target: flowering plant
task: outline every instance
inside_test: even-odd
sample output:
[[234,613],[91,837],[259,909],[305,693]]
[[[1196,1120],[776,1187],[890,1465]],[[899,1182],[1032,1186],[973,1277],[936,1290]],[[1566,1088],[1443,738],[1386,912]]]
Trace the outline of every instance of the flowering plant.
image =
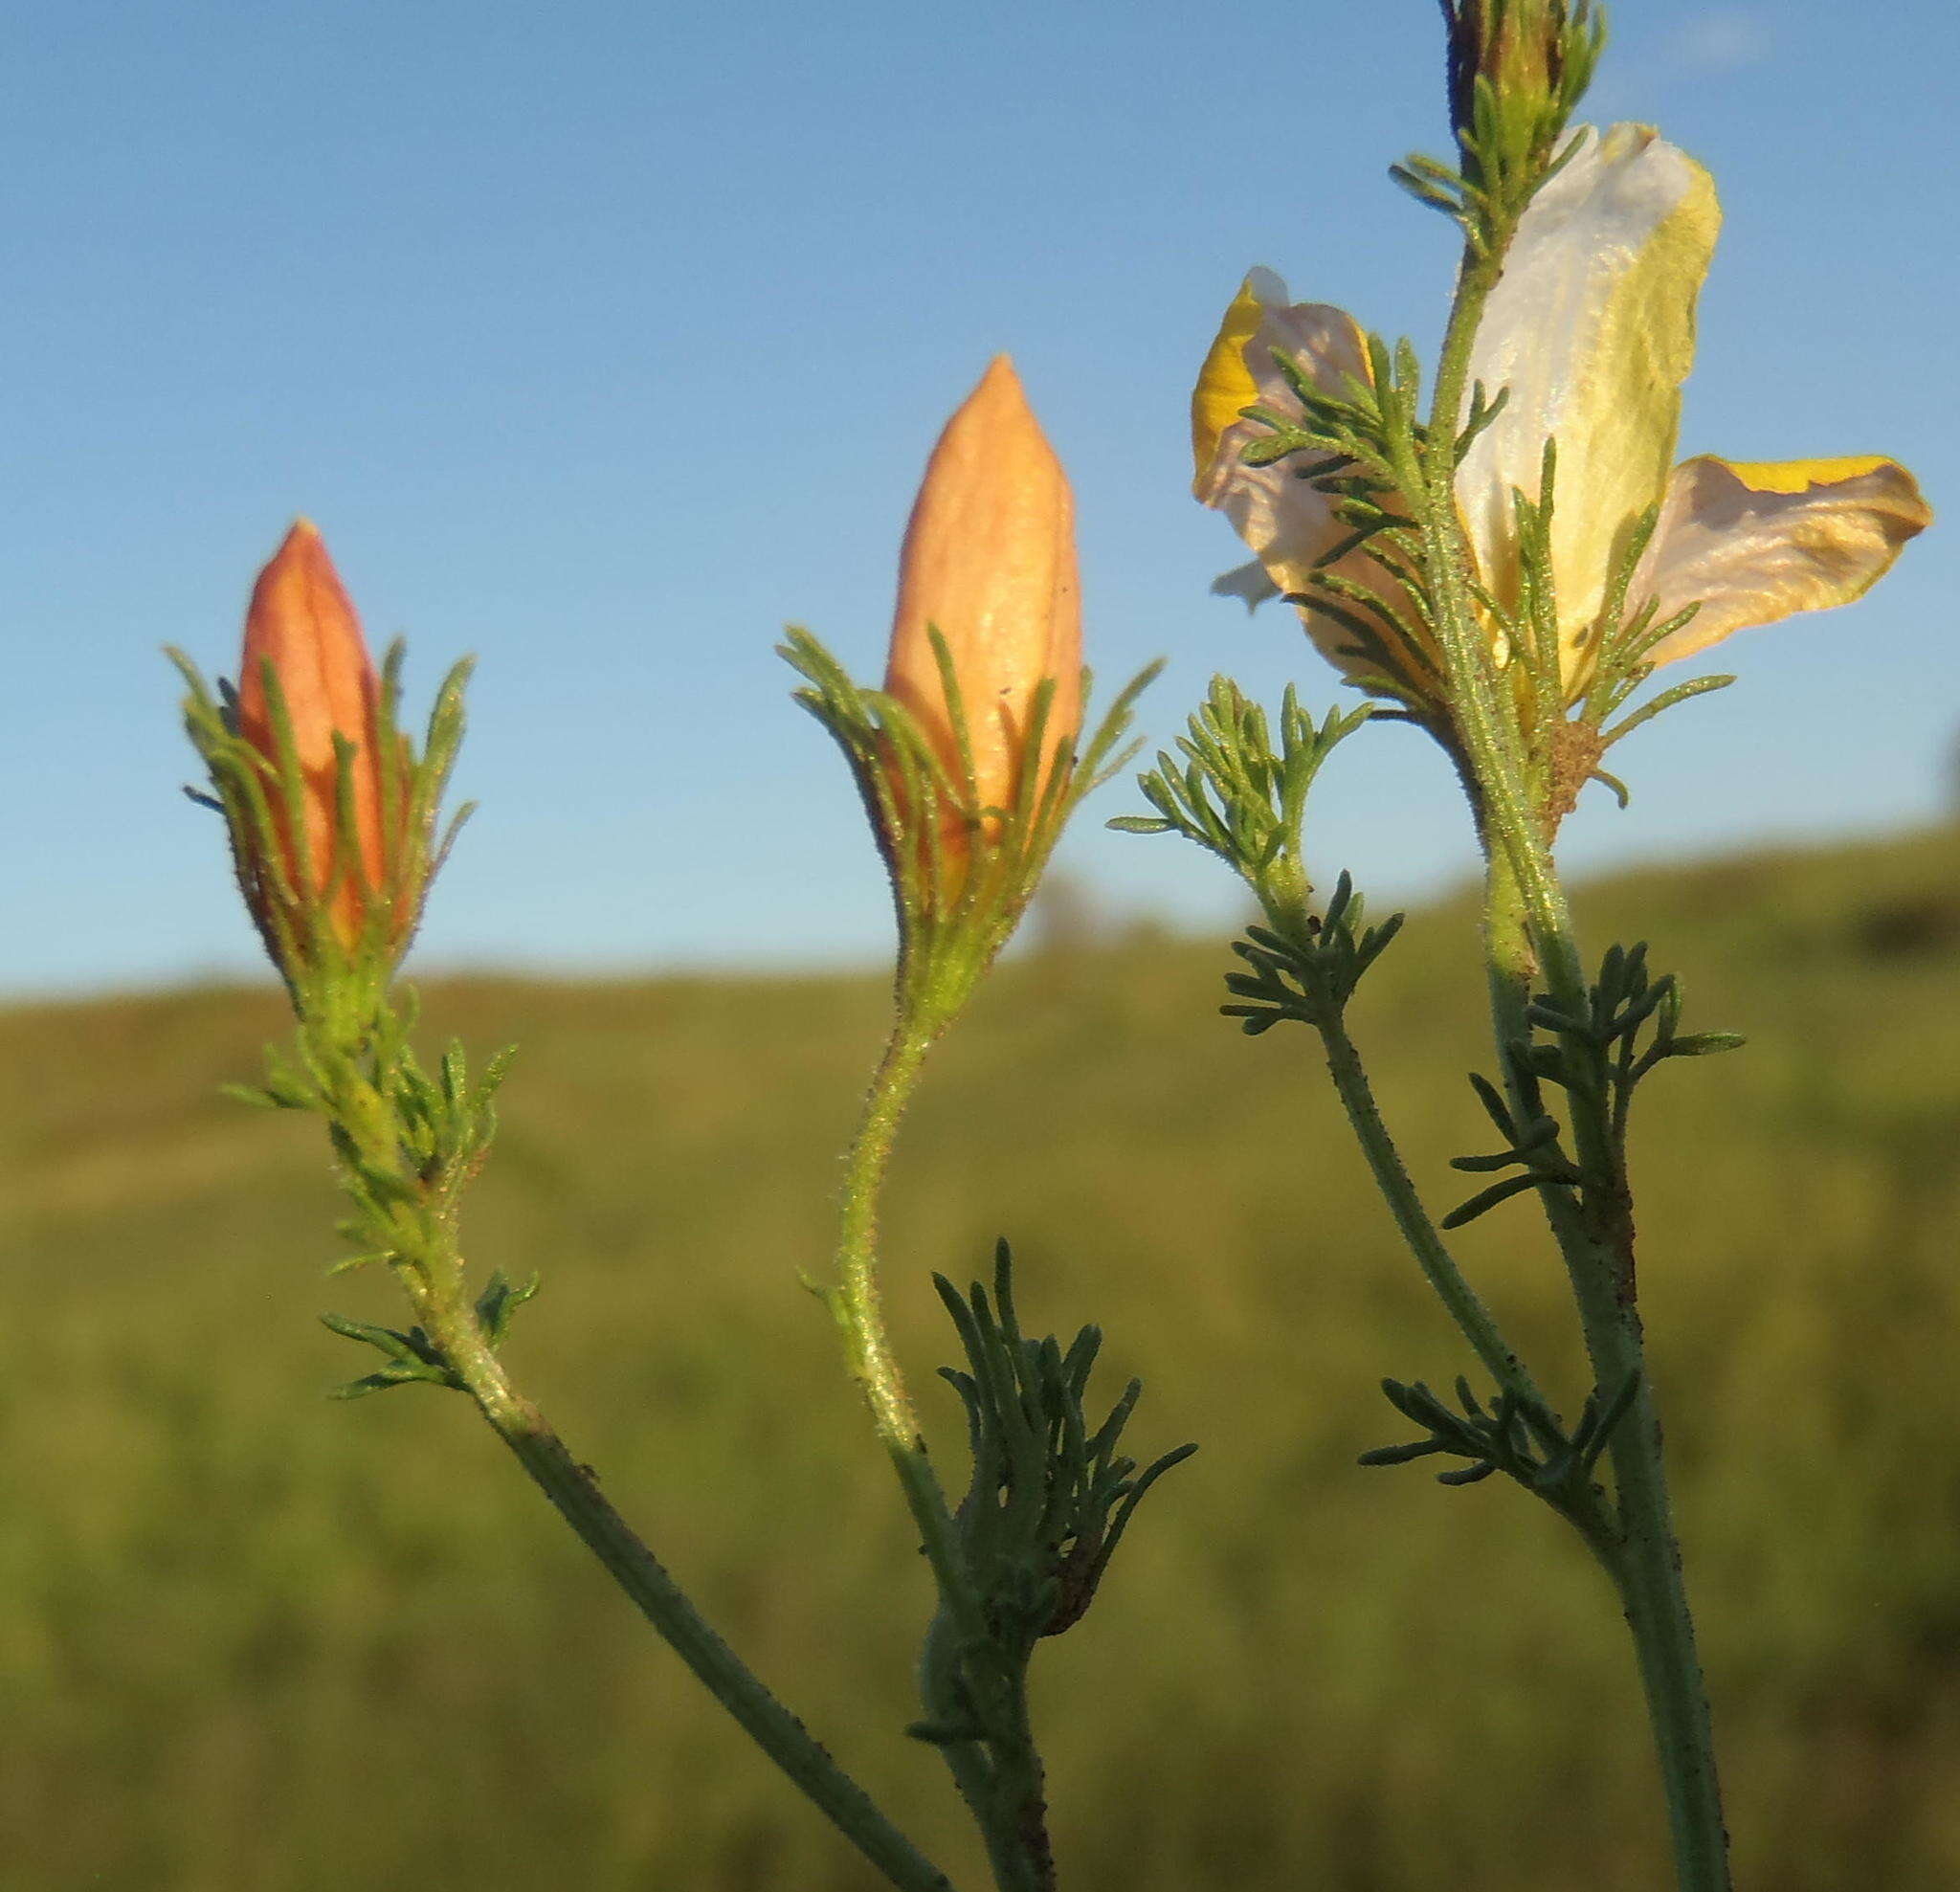
[[[1508,1480],[1570,1525],[1612,1584],[1634,1639],[1682,1892],[1725,1892],[1730,1881],[1714,1750],[1642,1327],[1627,1128],[1636,1093],[1662,1064],[1733,1049],[1734,1034],[1685,1030],[1680,986],[1634,944],[1583,959],[1553,851],[1561,821],[1603,768],[1605,751],[1659,712],[1731,679],[1703,677],[1634,701],[1657,671],[1745,628],[1859,596],[1930,518],[1911,475],[1880,456],[1772,464],[1673,456],[1698,295],[1718,225],[1707,173],[1647,126],[1571,127],[1604,39],[1591,0],[1444,0],[1455,164],[1413,156],[1393,175],[1460,227],[1464,255],[1436,369],[1256,270],[1232,300],[1192,398],[1196,497],[1228,516],[1255,556],[1214,588],[1250,603],[1283,596],[1315,646],[1368,701],[1316,716],[1290,688],[1274,716],[1218,677],[1180,740],[1138,778],[1148,810],[1110,825],[1192,838],[1240,876],[1259,911],[1236,946],[1224,1013],[1256,1036],[1293,1024],[1311,1031],[1393,1223],[1475,1360],[1448,1398],[1420,1382],[1382,1381],[1404,1434],[1363,1458],[1377,1467],[1440,1458],[1448,1487]],[[844,1163],[834,1268],[813,1281],[916,1530],[936,1596],[918,1666],[922,1715],[907,1732],[945,1759],[1001,1892],[1050,1892],[1058,1881],[1029,1677],[1038,1649],[1089,1613],[1143,1498],[1192,1445],[1140,1462],[1124,1449],[1140,1386],[1102,1407],[1089,1395],[1101,1329],[1062,1342],[1023,1332],[1010,1251],[965,1292],[936,1276],[964,1360],[944,1371],[966,1413],[969,1474],[949,1488],[928,1456],[880,1303],[878,1211],[901,1120],[926,1060],[1011,938],[1070,814],[1132,754],[1122,746],[1144,674],[1090,729],[1070,484],[1004,355],[950,419],[932,455],[906,532],[883,687],[864,688],[805,630],[787,634],[797,696],[843,751],[891,880],[898,928],[891,1030]],[[660,1636],[875,1872],[904,1892],[945,1892],[951,1882],[727,1646],[515,1382],[504,1344],[538,1282],[473,1277],[462,1247],[463,1199],[492,1146],[506,1053],[474,1072],[459,1043],[425,1063],[398,968],[457,824],[438,836],[439,806],[462,733],[464,664],[442,682],[419,750],[399,726],[401,647],[376,671],[320,535],[302,521],[258,577],[235,683],[212,688],[185,657],[187,726],[228,830],[243,900],[292,1000],[297,1038],[246,1101],[323,1119],[346,1202],[347,1260],[391,1274],[413,1318],[400,1328],[328,1316],[331,1329],[370,1350],[346,1397],[421,1382],[463,1393]],[[1331,750],[1380,716],[1425,727],[1458,766],[1486,862],[1484,954],[1494,1063],[1469,1080],[1497,1145],[1455,1159],[1473,1192],[1435,1216],[1386,1124],[1348,1016],[1402,918],[1373,919],[1348,873],[1317,892],[1303,827],[1309,795]],[[1511,1203],[1536,1208],[1570,1282],[1585,1349],[1577,1412],[1561,1413],[1459,1262],[1451,1233]]]
[[[1295,304],[1269,272],[1246,278],[1201,368],[1192,407],[1198,500],[1226,513],[1256,556],[1214,588],[1252,603],[1285,596],[1316,647],[1381,710],[1427,727],[1458,765],[1486,857],[1485,950],[1496,1070],[1470,1080],[1499,1146],[1456,1159],[1480,1187],[1446,1215],[1432,1218],[1383,1121],[1346,1015],[1359,981],[1392,938],[1400,917],[1371,927],[1348,875],[1317,909],[1300,838],[1307,788],[1330,746],[1367,721],[1367,710],[1316,723],[1289,696],[1277,728],[1224,678],[1142,786],[1152,812],[1112,825],[1185,835],[1226,859],[1258,897],[1263,920],[1239,942],[1227,1012],[1254,1034],[1291,1020],[1310,1027],[1399,1233],[1492,1384],[1483,1393],[1459,1378],[1455,1400],[1389,1378],[1383,1391],[1417,1436],[1366,1455],[1377,1466],[1442,1455],[1448,1486],[1506,1476],[1572,1525],[1613,1582],[1632,1634],[1662,1772],[1680,1886],[1714,1892],[1730,1884],[1713,1736],[1671,1510],[1639,1303],[1627,1124],[1637,1087],[1664,1061],[1733,1049],[1735,1034],[1682,1031],[1680,986],[1649,965],[1647,945],[1614,946],[1588,970],[1551,849],[1561,821],[1591,780],[1627,793],[1600,765],[1605,750],[1660,711],[1734,679],[1704,676],[1626,708],[1653,673],[1747,627],[1859,597],[1931,517],[1909,473],[1881,456],[1769,464],[1673,457],[1697,297],[1719,223],[1708,174],[1648,126],[1569,127],[1603,42],[1601,16],[1584,0],[1446,0],[1457,165],[1412,157],[1393,170],[1406,189],[1459,223],[1464,241],[1457,292],[1426,408],[1418,361],[1325,304]],[[1584,1337],[1589,1391],[1574,1420],[1558,1413],[1450,1251],[1448,1232],[1521,1197],[1536,1202],[1567,1272]]]

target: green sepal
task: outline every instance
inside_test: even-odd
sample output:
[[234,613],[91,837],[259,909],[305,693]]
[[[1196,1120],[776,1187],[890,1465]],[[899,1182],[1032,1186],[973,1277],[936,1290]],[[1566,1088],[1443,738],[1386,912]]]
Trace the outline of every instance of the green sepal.
[[[1063,827],[1080,801],[1132,758],[1135,746],[1123,747],[1137,697],[1163,667],[1153,662],[1120,692],[1099,724],[1046,767],[1033,766],[1050,747],[1043,738],[1056,692],[1055,679],[1044,679],[1033,694],[1013,807],[998,808],[982,803],[963,698],[950,649],[937,626],[927,626],[956,754],[952,768],[904,704],[887,692],[860,687],[813,635],[792,625],[778,652],[807,683],[792,696],[834,737],[850,765],[890,879],[900,933],[898,997],[906,1016],[943,1028],[962,1008],[1017,925]],[[965,847],[949,850],[945,836],[963,830]],[[1084,702],[1093,679],[1085,669],[1080,679]]]
[[327,1279],[355,1271],[361,1268],[390,1261],[394,1258],[390,1251],[371,1250],[346,1256],[330,1264],[324,1271]]
[[[438,842],[435,833],[442,799],[464,729],[463,691],[472,660],[454,665],[437,690],[419,755],[398,723],[404,646],[397,638],[384,657],[375,715],[375,767],[381,814],[378,860],[368,860],[357,817],[354,779],[355,744],[344,731],[333,734],[332,873],[326,885],[314,887],[314,838],[302,814],[310,796],[295,742],[290,710],[276,667],[266,658],[262,672],[272,753],[263,753],[241,734],[237,689],[221,678],[215,693],[181,650],[165,652],[186,682],[185,727],[210,773],[210,790],[190,793],[224,814],[239,885],[255,924],[300,1016],[337,1019],[352,1036],[373,1018],[394,968],[411,942],[430,885],[470,808],[457,811]],[[357,875],[366,888],[358,938],[342,939],[333,917],[337,898]]]

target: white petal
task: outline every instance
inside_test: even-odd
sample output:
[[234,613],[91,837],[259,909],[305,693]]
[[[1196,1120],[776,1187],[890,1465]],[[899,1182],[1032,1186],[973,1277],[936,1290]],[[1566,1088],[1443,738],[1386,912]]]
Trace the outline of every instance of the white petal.
[[1530,203],[1481,319],[1470,372],[1491,397],[1505,389],[1506,406],[1468,452],[1458,478],[1459,504],[1486,582],[1506,604],[1515,598],[1517,568],[1512,490],[1538,500],[1546,439],[1557,440],[1552,560],[1569,687],[1590,660],[1580,653],[1635,520],[1661,498],[1674,450],[1682,383],[1692,366],[1695,302],[1719,227],[1719,210],[1707,172],[1648,127],[1625,124],[1580,133],[1576,152]]

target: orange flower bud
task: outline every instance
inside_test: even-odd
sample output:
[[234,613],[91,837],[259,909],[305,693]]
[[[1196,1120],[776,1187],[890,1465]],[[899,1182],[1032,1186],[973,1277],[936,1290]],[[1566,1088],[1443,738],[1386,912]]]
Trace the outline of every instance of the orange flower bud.
[[[336,936],[349,949],[361,939],[372,894],[384,884],[383,779],[378,728],[379,684],[357,617],[315,526],[301,519],[259,574],[249,605],[238,687],[238,733],[278,769],[279,753],[263,672],[269,662],[284,701],[301,781],[297,808],[274,777],[266,785],[288,879],[302,903],[331,894],[329,915]],[[356,746],[348,768],[357,858],[346,859],[338,818],[337,733]]]
[[[1080,725],[1081,627],[1071,487],[1029,406],[1013,364],[1001,354],[947,424],[930,458],[905,534],[885,687],[910,712],[957,783],[963,772],[945,688],[927,630],[935,626],[946,641],[964,707],[980,806],[1013,809],[1030,765],[1039,768],[1038,793],[1057,761],[1072,755]],[[1051,678],[1055,683],[1037,758],[1028,755],[1031,717],[1038,686]]]

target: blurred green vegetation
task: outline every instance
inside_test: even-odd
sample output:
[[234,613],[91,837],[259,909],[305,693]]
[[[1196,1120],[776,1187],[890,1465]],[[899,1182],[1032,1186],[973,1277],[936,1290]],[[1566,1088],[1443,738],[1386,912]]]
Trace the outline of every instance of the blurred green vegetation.
[[[847,1892],[869,1875],[746,1747],[593,1568],[459,1398],[417,1387],[345,1407],[322,1396],[367,1363],[311,1319],[320,1308],[394,1319],[386,1280],[322,1280],[336,1212],[317,1124],[221,1102],[283,1023],[271,992],[209,990],[0,1012],[0,1887],[6,1892],[500,1892],[504,1889]],[[1644,1721],[1615,1610],[1579,1547],[1511,1486],[1442,1491],[1419,1468],[1361,1472],[1354,1455],[1405,1432],[1374,1390],[1380,1375],[1450,1377],[1464,1358],[1392,1235],[1302,1031],[1246,1040],[1214,1016],[1225,947],[1142,941],[1102,951],[1046,951],[1006,968],[941,1057],[902,1141],[887,1220],[888,1304],[921,1400],[956,1451],[955,1401],[929,1374],[952,1350],[927,1275],[982,1271],[996,1232],[1015,1239],[1031,1324],[1108,1328],[1107,1372],[1146,1377],[1135,1449],[1204,1442],[1146,1508],[1096,1611],[1036,1667],[1069,1892],[1643,1890],[1665,1882]],[[1931,1892],[1960,1879],[1960,839],[1953,834],[1637,874],[1582,895],[1589,947],[1640,936],[1687,984],[1687,1027],[1745,1030],[1749,1049],[1657,1075],[1636,1124],[1644,1294],[1727,1776],[1741,1883],[1784,1892]],[[430,1026],[485,1047],[519,1040],[501,1144],[469,1212],[475,1263],[546,1278],[511,1346],[517,1374],[738,1645],[972,1892],[982,1874],[935,1757],[901,1736],[927,1589],[894,1491],[798,1272],[824,1266],[838,1152],[883,1026],[883,986],[872,978],[572,984],[458,979],[425,992]],[[1353,1012],[1390,1119],[1438,1209],[1463,1191],[1443,1161],[1490,1138],[1459,1072],[1485,1067],[1473,907],[1419,913]],[[1464,1237],[1472,1272],[1569,1405],[1577,1350],[1553,1258],[1522,1203]]]

